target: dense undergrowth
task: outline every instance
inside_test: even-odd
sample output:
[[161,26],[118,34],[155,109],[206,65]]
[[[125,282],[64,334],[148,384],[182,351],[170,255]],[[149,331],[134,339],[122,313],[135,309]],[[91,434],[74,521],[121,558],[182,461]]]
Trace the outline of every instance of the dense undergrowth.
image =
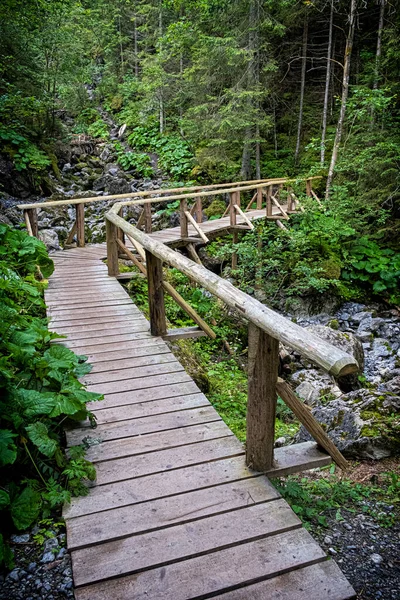
[[45,279],[53,272],[53,264],[43,243],[21,231],[0,224],[0,458],[1,479],[0,492],[0,563],[12,564],[12,557],[4,540],[13,529],[24,530],[41,516],[45,517],[73,495],[88,493],[83,480],[95,478],[94,468],[84,457],[84,450],[80,445],[69,449],[68,457],[64,452],[64,437],[63,428],[69,420],[79,421],[92,416],[86,407],[86,402],[100,399],[100,395],[86,391],[77,379],[91,370],[84,356],[78,356],[63,346],[50,342],[60,337],[48,329],[43,298]]

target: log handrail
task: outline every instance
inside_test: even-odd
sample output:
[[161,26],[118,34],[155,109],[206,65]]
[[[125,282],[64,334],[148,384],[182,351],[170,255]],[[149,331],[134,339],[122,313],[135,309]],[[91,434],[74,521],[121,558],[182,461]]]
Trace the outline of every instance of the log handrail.
[[249,321],[282,343],[292,348],[329,373],[337,377],[358,371],[358,364],[353,357],[272,310],[254,298],[243,292],[227,281],[186,257],[176,252],[142,232],[117,215],[123,203],[116,203],[105,215],[107,221],[123,231],[143,246],[146,251],[171,266],[176,268],[238,312],[243,318]]

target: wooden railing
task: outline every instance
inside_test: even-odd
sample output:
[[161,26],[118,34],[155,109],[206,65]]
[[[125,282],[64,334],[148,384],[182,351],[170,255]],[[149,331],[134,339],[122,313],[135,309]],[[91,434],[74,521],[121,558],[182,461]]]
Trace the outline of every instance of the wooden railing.
[[[38,209],[45,209],[63,206],[75,206],[75,221],[64,244],[69,245],[76,236],[77,247],[83,247],[85,243],[85,204],[100,202],[112,202],[130,199],[121,204],[121,217],[127,206],[139,205],[143,207],[137,222],[138,229],[143,228],[146,233],[152,233],[152,205],[156,203],[167,203],[176,200],[180,201],[180,218],[181,240],[191,242],[188,231],[190,225],[194,228],[197,234],[204,243],[209,240],[199,226],[203,219],[203,198],[220,195],[229,195],[229,203],[223,216],[229,214],[229,223],[232,228],[253,228],[252,224],[245,214],[256,202],[256,207],[259,211],[265,206],[265,217],[276,221],[279,226],[285,228],[281,220],[287,220],[289,214],[302,209],[290,186],[299,181],[305,183],[307,196],[316,197],[312,189],[312,181],[320,177],[313,177],[308,179],[293,180],[286,178],[267,179],[210,185],[160,189],[124,194],[101,196],[25,204],[18,205],[19,209],[23,210],[25,222],[30,235],[38,236]],[[241,198],[244,192],[254,191],[254,194],[243,211],[241,207]],[[284,186],[288,186],[285,208],[279,196],[282,192]],[[246,224],[242,226],[237,226],[237,218],[239,214]],[[273,206],[277,207],[279,214],[273,215]],[[193,201],[192,206],[188,206],[188,200]]]
[[287,403],[321,446],[328,452],[339,466],[346,468],[346,461],[308,410],[295,395],[287,383],[278,378],[279,341],[331,374],[337,377],[358,371],[358,365],[353,357],[275,312],[222,278],[144,233],[121,217],[120,213],[125,203],[117,203],[106,213],[107,233],[107,259],[109,274],[113,276],[118,268],[118,248],[131,252],[120,239],[118,232],[122,231],[138,249],[145,261],[145,268],[141,262],[142,273],[144,267],[148,282],[149,306],[151,334],[166,337],[167,327],[164,300],[165,283],[163,279],[163,263],[177,269],[232,308],[249,323],[249,369],[246,458],[248,466],[263,472],[273,472],[275,414],[276,410],[277,394]]

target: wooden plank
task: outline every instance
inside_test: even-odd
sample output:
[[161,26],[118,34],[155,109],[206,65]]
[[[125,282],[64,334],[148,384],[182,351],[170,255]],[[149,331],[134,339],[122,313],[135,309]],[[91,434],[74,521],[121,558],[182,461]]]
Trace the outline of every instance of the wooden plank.
[[128,480],[92,488],[89,496],[73,498],[70,505],[65,506],[63,515],[66,519],[134,504],[220,484],[260,476],[255,472],[245,468],[244,458],[239,457],[224,459],[167,472],[146,476],[132,480]]
[[[117,342],[107,343],[99,345],[92,345],[80,346],[74,347],[74,352],[83,354],[90,355],[90,360],[94,360],[91,357],[97,354],[104,354],[108,355],[109,352],[116,350],[120,350],[122,345],[120,341]],[[137,349],[137,339],[141,339],[140,344],[142,346],[152,346],[162,341],[161,338],[143,338],[137,337],[145,334],[136,334],[136,336],[133,340],[129,341],[124,341],[123,345],[124,349],[130,349],[132,348]]]
[[104,288],[100,285],[95,285],[88,288],[77,291],[72,290],[71,292],[49,288],[46,292],[46,297],[51,301],[65,300],[67,304],[71,299],[75,299],[83,301],[87,301],[87,299],[98,298],[100,294],[115,297],[129,297],[126,291],[116,282],[111,286],[105,286]]
[[284,500],[278,500],[265,504],[258,504],[226,513],[207,517],[189,524],[181,524],[170,528],[106,543],[99,548],[86,548],[72,552],[72,561],[75,585],[78,586],[147,569],[170,564],[179,560],[212,552],[237,544],[299,528],[302,524]]
[[216,439],[176,448],[100,462],[96,462],[96,485],[102,485],[168,471],[172,471],[181,468],[204,463],[214,460],[244,455],[244,448],[234,435],[228,438]]
[[125,326],[115,327],[105,324],[98,326],[94,329],[88,331],[86,329],[82,331],[80,327],[75,328],[73,327],[67,328],[57,326],[55,330],[67,336],[67,342],[90,339],[99,339],[106,340],[119,335],[124,335],[129,332],[136,333],[145,332],[149,330],[149,325],[147,321],[136,320],[131,322],[129,321]]
[[91,407],[96,417],[97,425],[114,422],[172,412],[210,405],[209,401],[203,394],[199,393],[158,400],[154,400],[143,403],[137,403],[126,406],[118,407],[102,408],[98,409],[95,402]]
[[103,364],[109,361],[117,361],[121,359],[132,359],[138,357],[144,357],[154,355],[158,355],[162,353],[169,353],[170,350],[166,344],[160,340],[154,339],[146,340],[146,345],[140,344],[140,348],[135,344],[128,346],[124,344],[124,348],[97,354],[89,355],[88,360],[96,369],[98,365],[99,370],[103,369]]
[[310,469],[322,467],[331,464],[331,457],[325,452],[318,448],[317,443],[311,442],[296,443],[296,444],[275,449],[273,466],[265,472],[270,477],[280,477]]
[[266,471],[273,465],[274,450],[275,417],[277,400],[276,389],[276,383],[278,378],[279,356],[279,342],[271,336],[250,322],[248,330],[248,372],[249,376],[248,383],[248,398],[246,420],[247,431],[246,456],[246,462],[248,466],[260,471]]
[[279,495],[275,489],[264,476],[201,489],[178,495],[110,510],[104,513],[105,519],[99,519],[98,513],[83,516],[67,520],[68,547],[72,549],[144,532],[172,526],[174,524],[191,522],[209,515],[225,513],[231,510],[277,499]]
[[90,427],[76,428],[66,432],[67,440],[69,446],[82,443],[82,439],[107,441],[112,440],[147,434],[170,429],[175,429],[201,423],[205,423],[220,420],[218,413],[210,406],[182,411],[116,422],[99,425],[94,429]]
[[61,303],[64,308],[68,308],[75,306],[85,308],[101,306],[108,304],[119,304],[125,300],[129,300],[129,298],[125,292],[121,288],[121,291],[115,292],[105,292],[102,294],[100,299],[98,294],[87,295],[83,298],[68,299],[67,301],[63,301],[62,294],[59,298],[54,295],[49,296],[45,293],[45,302],[50,308],[55,307],[60,307]]
[[128,438],[104,442],[88,446],[86,457],[93,462],[97,462],[127,456],[131,456],[173,447],[184,446],[191,443],[199,443],[205,440],[233,436],[232,432],[223,421],[215,421],[210,423],[195,425],[188,427],[139,436],[134,439]]
[[118,244],[117,246],[118,232],[117,227],[106,218],[106,226],[107,248],[107,260],[108,274],[111,276],[115,276],[119,273],[118,252]]
[[343,600],[355,600],[356,596],[355,592],[334,561],[332,560],[322,562],[275,577],[225,593],[219,594],[215,597],[221,600]]
[[189,598],[208,597],[243,584],[278,575],[297,568],[323,561],[326,556],[307,531],[298,529],[215,552],[162,567],[76,589],[75,594],[76,600],[108,600],[112,597],[122,600],[142,600],[152,598],[166,600],[185,600]]
[[76,227],[77,247],[85,247],[85,215],[84,202],[76,205],[75,210],[76,208]]
[[110,359],[94,364],[91,371],[91,375],[108,371],[112,371],[120,369],[135,368],[143,366],[147,366],[165,363],[174,362],[176,359],[175,355],[168,351],[168,348],[165,348],[164,353],[158,353],[130,358],[125,356],[123,351],[121,358],[110,357]]
[[[63,327],[63,331],[80,330],[89,332],[97,329],[99,325],[105,325],[109,324],[111,318],[122,317],[121,321],[126,320],[128,324],[132,322],[136,323],[140,323],[144,321],[148,324],[147,320],[139,313],[135,311],[127,311],[120,313],[116,313],[112,310],[102,316],[87,315],[85,318],[64,318],[60,319],[56,317],[50,320],[50,324],[52,327],[56,326],[59,328]],[[97,315],[97,310],[95,314]]]
[[167,373],[172,373],[184,370],[183,366],[176,360],[174,361],[131,368],[124,368],[96,373],[90,373],[83,378],[82,381],[85,385],[94,385],[139,378],[150,377]]
[[101,279],[93,280],[89,278],[79,281],[75,279],[71,282],[66,278],[56,281],[51,278],[49,282],[49,285],[46,291],[60,291],[69,292],[73,291],[79,293],[87,290],[104,289],[111,287],[117,289],[118,284],[114,278],[110,278],[106,275]]
[[119,380],[106,383],[98,383],[86,386],[88,390],[103,394],[131,391],[146,388],[152,388],[172,383],[190,381],[190,377],[178,362],[179,367],[176,365],[176,371],[169,373],[165,373],[158,375],[152,375],[145,377]]
[[[124,341],[140,340],[144,338],[148,338],[150,334],[148,331],[143,331],[136,333],[128,333],[110,336],[105,337],[107,338],[99,337],[92,337],[88,340],[87,338],[79,340],[64,340],[60,341],[56,340],[51,343],[60,343],[70,348],[75,348],[79,347],[92,348],[98,346],[98,347],[108,345],[106,344],[119,343],[120,348]],[[85,342],[91,346],[83,346]]]
[[[206,332],[198,326],[194,326],[192,327],[186,327],[170,329],[163,337],[164,340],[171,341],[180,339],[197,338],[207,336]],[[213,335],[212,339],[215,339],[215,335],[213,331]]]
[[99,322],[109,322],[108,319],[112,316],[122,316],[123,319],[125,314],[129,319],[143,318],[143,315],[131,302],[122,304],[101,307],[97,307],[96,311],[86,310],[82,311],[80,308],[62,309],[52,309],[50,319],[58,322],[71,321],[82,325]]
[[[139,402],[143,402],[166,398],[170,398],[188,394],[197,393],[201,391],[190,377],[188,381],[164,385],[158,387],[142,388],[132,391],[107,394],[105,401],[96,402],[95,404],[97,408],[128,405]],[[95,407],[91,404],[89,404],[90,408]],[[88,360],[93,360],[90,356]]]

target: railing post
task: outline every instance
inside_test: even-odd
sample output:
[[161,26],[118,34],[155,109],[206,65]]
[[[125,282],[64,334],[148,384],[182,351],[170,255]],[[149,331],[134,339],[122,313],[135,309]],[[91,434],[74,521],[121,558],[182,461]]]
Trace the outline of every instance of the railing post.
[[167,331],[164,299],[163,280],[162,261],[150,252],[146,250],[146,263],[148,283],[148,295],[150,319],[150,326],[151,334],[155,336],[162,336],[166,335]]
[[312,196],[312,181],[311,179],[307,179],[306,182],[306,192],[307,196]]
[[263,188],[257,188],[257,210],[263,209],[262,208],[263,194],[262,189]]
[[181,234],[181,238],[187,238],[189,237],[188,228],[188,222],[186,214],[187,208],[187,203],[186,199],[182,199],[181,201],[180,199],[180,222]]
[[117,227],[110,221],[106,218],[106,231],[107,253],[107,257],[108,275],[115,277],[119,274],[118,249],[117,241],[118,237]]
[[267,218],[272,216],[272,202],[271,198],[272,194],[272,189],[270,185],[266,187],[266,214]]
[[276,405],[277,401],[276,387],[278,378],[279,354],[279,341],[268,334],[252,323],[249,323],[248,366],[248,377],[247,430],[246,453],[246,464],[251,468],[258,471],[267,471],[273,466]]
[[144,207],[145,219],[145,233],[151,233],[152,231],[152,220],[151,203],[145,203]]
[[202,204],[202,198],[200,197],[198,198],[196,198],[196,206],[195,211],[196,219],[197,223],[201,224],[202,222],[203,217]]
[[[120,228],[118,228],[117,232],[117,236],[120,241],[124,244],[125,244],[125,235],[124,231]],[[124,218],[124,207],[121,207],[120,212],[119,210],[118,215],[122,218]]]
[[240,206],[240,191],[233,191],[235,192],[230,192],[230,225],[232,226],[236,226],[237,221],[236,220],[236,215],[237,215],[236,211],[234,207],[236,205]]
[[37,209],[33,208],[31,209],[27,209],[24,211],[27,216],[29,220],[31,231],[30,235],[35,236],[33,237],[38,237],[38,220]]
[[80,247],[85,247],[85,222],[84,203],[80,203],[76,205],[76,224],[77,230],[76,228],[77,246]]

